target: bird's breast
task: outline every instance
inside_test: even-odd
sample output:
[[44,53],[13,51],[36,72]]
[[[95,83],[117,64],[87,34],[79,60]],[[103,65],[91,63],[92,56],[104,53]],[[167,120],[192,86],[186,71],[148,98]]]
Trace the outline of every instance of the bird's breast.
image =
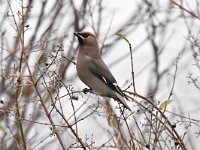
[[91,60],[91,58],[87,56],[83,56],[82,54],[82,57],[78,56],[76,68],[77,69],[77,73],[80,79],[85,83],[84,80],[89,78],[91,75],[91,71],[90,73],[89,67]]

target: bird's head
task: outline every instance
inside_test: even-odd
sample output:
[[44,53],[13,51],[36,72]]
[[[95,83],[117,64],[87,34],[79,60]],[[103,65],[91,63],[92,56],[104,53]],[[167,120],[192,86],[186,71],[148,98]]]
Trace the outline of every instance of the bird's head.
[[79,40],[79,44],[82,46],[96,46],[97,42],[96,37],[95,35],[89,32],[81,31],[83,32],[75,32],[74,35],[77,36],[78,40]]
[[74,35],[77,36],[77,37],[79,41],[80,46],[79,53],[84,53],[84,54],[89,56],[91,57],[95,57],[99,56],[100,51],[99,50],[98,44],[96,38],[97,37],[93,34],[89,32],[81,31],[83,32],[75,32]]

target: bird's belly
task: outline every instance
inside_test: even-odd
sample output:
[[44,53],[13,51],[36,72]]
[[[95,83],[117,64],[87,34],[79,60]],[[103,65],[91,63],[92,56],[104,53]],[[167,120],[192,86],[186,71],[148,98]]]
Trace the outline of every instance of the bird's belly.
[[94,91],[100,95],[102,96],[106,96],[111,97],[113,92],[111,91],[113,90],[109,90],[111,89],[107,87],[102,81],[97,78],[96,80],[91,80],[91,81],[88,86],[92,88],[93,90]]

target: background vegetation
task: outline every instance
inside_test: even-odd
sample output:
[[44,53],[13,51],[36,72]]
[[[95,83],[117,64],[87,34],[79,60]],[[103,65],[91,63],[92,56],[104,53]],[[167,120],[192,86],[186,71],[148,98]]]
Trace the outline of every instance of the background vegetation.
[[[199,100],[200,90],[199,78],[200,64],[200,44],[199,39],[200,5],[198,0],[155,0],[121,1],[85,0],[81,1],[65,0],[38,1],[34,0],[2,0],[0,4],[0,78],[0,149],[17,149],[21,150],[52,149],[128,149],[154,149],[165,150],[179,149],[183,150],[190,149],[198,149],[200,130],[200,104]],[[101,49],[101,53],[103,57],[129,99],[128,104],[133,111],[124,110],[113,100],[100,97],[91,93],[82,92],[85,87],[77,77],[75,69],[78,46],[77,39],[73,36],[73,32],[82,30],[91,31],[97,36]]]

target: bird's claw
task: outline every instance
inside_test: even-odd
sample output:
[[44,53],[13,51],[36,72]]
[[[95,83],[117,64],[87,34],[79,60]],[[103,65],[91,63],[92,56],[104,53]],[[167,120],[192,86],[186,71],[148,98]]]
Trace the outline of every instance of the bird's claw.
[[83,91],[84,94],[88,94],[87,93],[92,91],[92,89],[84,88]]

